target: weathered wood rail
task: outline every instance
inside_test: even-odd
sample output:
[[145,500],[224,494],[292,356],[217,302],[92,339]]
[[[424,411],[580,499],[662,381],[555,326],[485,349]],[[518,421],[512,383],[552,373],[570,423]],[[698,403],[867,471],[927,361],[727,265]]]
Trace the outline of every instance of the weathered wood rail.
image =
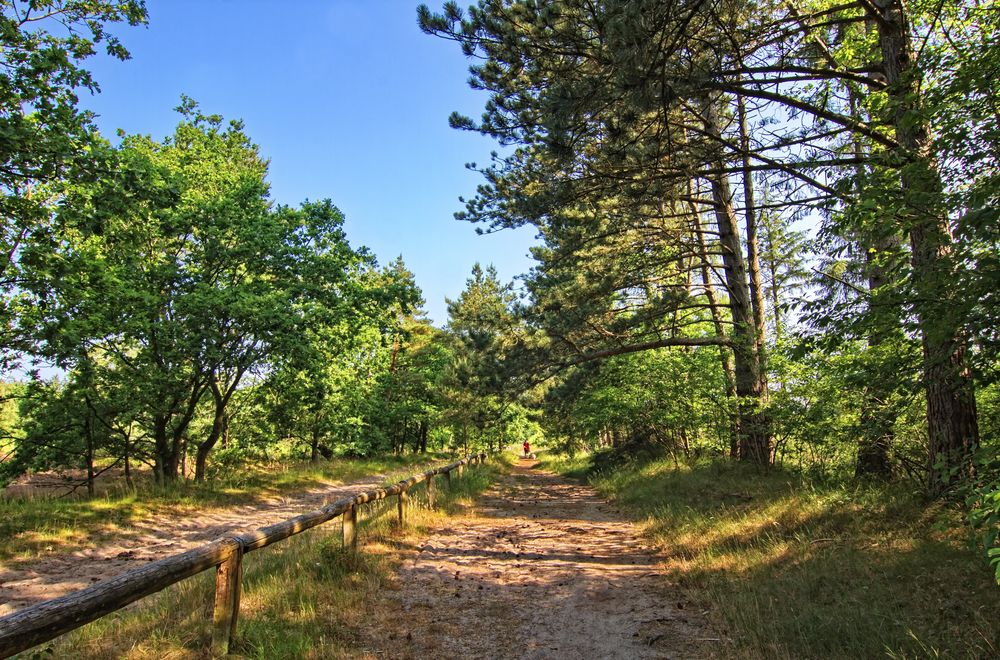
[[485,454],[476,454],[450,464],[429,470],[385,488],[374,489],[335,501],[317,510],[247,533],[221,538],[186,552],[171,556],[128,571],[75,592],[25,608],[0,619],[0,658],[6,658],[69,632],[178,582],[216,567],[216,583],[213,611],[211,653],[215,658],[227,654],[233,645],[239,612],[242,577],[242,559],[245,554],[283,540],[329,521],[339,516],[343,516],[343,540],[345,547],[356,548],[357,540],[356,528],[358,507],[366,503],[394,497],[398,498],[397,510],[400,523],[405,523],[409,498],[408,491],[420,483],[427,483],[427,499],[433,507],[435,476],[444,475],[450,487],[453,470],[461,476],[465,466],[485,461]]

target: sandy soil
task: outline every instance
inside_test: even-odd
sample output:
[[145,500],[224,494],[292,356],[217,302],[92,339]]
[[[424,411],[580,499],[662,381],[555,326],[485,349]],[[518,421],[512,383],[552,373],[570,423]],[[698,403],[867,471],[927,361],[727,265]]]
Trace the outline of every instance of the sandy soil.
[[455,519],[405,551],[395,587],[375,609],[377,625],[367,625],[366,651],[374,658],[700,658],[718,655],[723,645],[710,630],[704,615],[664,578],[655,551],[643,544],[636,530],[592,489],[536,469],[537,461],[522,460],[515,470],[480,499],[473,514]]
[[380,486],[390,479],[401,478],[420,471],[420,466],[409,466],[389,475],[381,474],[343,484],[332,484],[232,508],[209,510],[182,518],[167,516],[153,516],[131,527],[102,532],[101,543],[69,553],[48,554],[26,562],[0,563],[0,616],[41,601],[57,597],[126,571],[141,563],[152,561],[193,548],[233,531],[249,531],[293,517],[355,492]]
[[[52,497],[87,498],[86,471],[81,469],[62,469],[23,475],[3,488],[2,493],[3,498],[20,499],[30,499]],[[124,471],[120,468],[113,468],[102,472],[95,479],[95,494],[99,496],[124,482]],[[136,478],[141,479],[147,476],[148,471],[144,469],[134,470]]]

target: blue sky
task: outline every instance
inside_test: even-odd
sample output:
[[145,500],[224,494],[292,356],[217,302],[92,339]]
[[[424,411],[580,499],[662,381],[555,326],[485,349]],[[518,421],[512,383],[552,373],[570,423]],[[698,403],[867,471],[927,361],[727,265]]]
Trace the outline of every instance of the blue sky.
[[415,23],[417,0],[148,0],[149,27],[116,30],[133,55],[127,63],[96,57],[89,61],[103,92],[82,99],[82,106],[97,112],[100,129],[111,138],[117,129],[161,138],[171,133],[179,118],[173,111],[183,93],[194,98],[205,112],[245,120],[247,132],[270,161],[270,178],[274,200],[294,205],[305,199],[331,198],[347,217],[346,228],[351,244],[370,247],[383,265],[401,253],[424,293],[430,318],[440,326],[447,320],[444,298],[459,295],[474,262],[494,263],[505,280],[531,268],[527,252],[534,239],[530,229],[478,237],[472,225],[454,220],[459,196],[472,196],[481,177],[463,167],[466,162],[486,163],[495,144],[485,137],[448,128],[447,117],[454,109],[478,118],[486,96],[467,87],[469,62],[455,44],[422,34]]

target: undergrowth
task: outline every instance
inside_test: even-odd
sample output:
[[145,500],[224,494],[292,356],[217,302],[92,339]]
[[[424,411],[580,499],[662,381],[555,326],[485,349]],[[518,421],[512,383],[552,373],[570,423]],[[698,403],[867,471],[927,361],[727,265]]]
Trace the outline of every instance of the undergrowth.
[[849,658],[1000,657],[1000,591],[970,541],[961,510],[945,503],[931,503],[900,485],[877,486],[827,479],[819,481],[778,469],[767,470],[721,461],[686,463],[661,458],[593,472],[591,457],[547,458],[544,465],[561,473],[584,476],[602,493],[628,510],[662,551],[668,575],[713,614],[730,645],[720,656],[748,658]]
[[[475,496],[490,486],[505,467],[502,462],[467,468],[462,478],[453,477],[451,490],[439,476],[434,509],[428,507],[423,484],[413,490],[406,526],[400,527],[395,519],[395,500],[364,505],[358,525],[359,552],[351,552],[342,548],[341,523],[336,520],[244,557],[243,588],[235,656],[250,658],[348,658],[364,656],[366,614],[384,589],[392,587],[398,545],[411,544],[430,526],[471,505]],[[21,657],[125,658],[134,659],[181,659],[206,657],[211,631],[211,607],[214,571],[207,571],[146,599],[125,610],[109,615]]]

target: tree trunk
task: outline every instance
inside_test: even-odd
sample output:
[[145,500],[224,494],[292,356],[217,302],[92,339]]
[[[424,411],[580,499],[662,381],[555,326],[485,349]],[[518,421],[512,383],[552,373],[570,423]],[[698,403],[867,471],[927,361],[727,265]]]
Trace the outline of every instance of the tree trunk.
[[223,395],[218,383],[217,379],[213,379],[210,388],[213,397],[214,409],[213,422],[208,435],[205,440],[198,444],[196,454],[195,481],[204,481],[207,466],[207,458],[217,442],[222,438],[226,422],[225,413],[227,397]]
[[[702,258],[701,269],[701,277],[717,336],[721,338],[727,337],[721,310],[712,281],[710,269],[711,262],[700,220],[700,213],[692,201],[689,205],[692,216],[693,227]],[[731,352],[728,347],[719,345],[719,352],[720,361],[724,379],[726,399],[731,405],[737,402],[735,374]],[[739,419],[734,410],[729,412],[730,426],[729,453],[731,458],[737,458],[739,454]],[[688,186],[689,197],[694,197],[690,180]]]
[[154,480],[158,483],[163,483],[174,480],[176,476],[176,471],[170,472],[171,459],[168,432],[168,418],[164,416],[154,416],[153,421],[154,455]]
[[966,356],[966,344],[952,303],[956,268],[952,261],[952,231],[943,203],[943,189],[939,171],[933,155],[930,130],[920,102],[920,76],[915,64],[908,16],[901,0],[875,0],[879,11],[879,38],[896,135],[904,160],[900,175],[902,199],[901,222],[909,234],[915,298],[914,306],[920,329],[923,351],[923,374],[927,400],[928,450],[928,486],[932,494],[939,494],[963,474],[972,473],[971,455],[980,443],[974,387]]
[[[766,465],[771,462],[771,436],[770,421],[764,410],[767,387],[759,353],[755,348],[755,327],[742,245],[728,180],[723,173],[710,178],[715,213],[720,236],[727,289],[734,327],[732,336],[740,432],[740,459]],[[715,103],[707,98],[703,104],[703,119],[706,132],[717,143],[721,143],[721,135]],[[725,172],[724,162],[718,152],[712,156],[712,168],[720,172]]]
[[84,423],[85,429],[86,454],[85,458],[87,473],[87,478],[86,482],[88,497],[93,498],[95,494],[95,445],[93,425],[89,413]]
[[745,211],[745,221],[747,233],[747,263],[749,271],[749,286],[755,333],[754,341],[762,376],[766,380],[762,395],[766,402],[767,396],[766,377],[767,371],[766,348],[766,334],[764,318],[764,304],[760,262],[757,215],[750,158],[750,145],[745,106],[745,102],[742,96],[738,96],[737,100],[743,172],[742,177]]
[[312,432],[310,444],[310,462],[314,464],[319,463],[319,444],[320,434],[315,428]]
[[[773,310],[774,330],[774,336],[775,342],[780,342],[782,337],[783,329],[783,324],[780,307],[780,294],[778,282],[778,273],[777,256],[775,252],[774,242],[774,237],[769,235],[768,243],[769,247],[768,262],[768,266],[771,278],[770,292],[771,302]],[[779,382],[779,387],[783,388],[783,384]]]
[[124,457],[124,475],[127,488],[132,489],[134,486],[131,472],[130,449],[128,442],[126,441]]
[[187,466],[188,454],[187,450],[188,446],[187,438],[182,436],[179,439],[179,468],[180,476],[183,480],[187,478],[188,471]]

